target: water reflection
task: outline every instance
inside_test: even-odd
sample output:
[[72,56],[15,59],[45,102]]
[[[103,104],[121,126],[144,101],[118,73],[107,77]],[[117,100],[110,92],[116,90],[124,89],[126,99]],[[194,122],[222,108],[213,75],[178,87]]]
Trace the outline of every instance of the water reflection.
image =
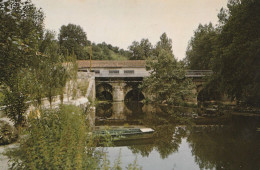
[[260,127],[260,121],[259,117],[254,117],[232,116],[227,124],[224,126],[212,128],[213,127],[201,127],[201,129],[192,129],[187,139],[191,147],[191,151],[195,158],[197,164],[202,168],[211,168],[215,167],[217,169],[256,169],[256,170],[260,168],[260,142],[260,134],[256,131],[256,127]]
[[[194,159],[193,161],[202,169],[260,169],[260,132],[256,132],[260,125],[260,117],[250,117],[230,115],[228,116],[225,115],[216,117],[204,118],[198,117],[196,113],[196,109],[188,108],[171,108],[163,106],[159,107],[155,107],[150,105],[146,105],[129,103],[113,103],[103,107],[107,110],[106,111],[97,109],[96,115],[105,119],[96,121],[96,125],[123,125],[126,123],[130,125],[141,125],[152,128],[156,131],[150,136],[139,140],[131,141],[119,141],[114,144],[118,146],[123,146],[133,153],[139,155],[138,161],[141,166],[146,164],[148,160],[145,157],[152,159],[154,152],[158,153],[160,155],[160,159],[156,160],[158,163],[166,160],[173,155],[185,154],[191,154]],[[188,143],[189,148],[180,152],[180,146],[182,146],[184,141]],[[119,152],[117,148],[110,148],[110,152]],[[180,164],[188,164],[184,161],[181,161]],[[125,156],[122,154],[123,160]],[[189,163],[193,166],[193,163]],[[108,110],[109,114],[106,113]]]

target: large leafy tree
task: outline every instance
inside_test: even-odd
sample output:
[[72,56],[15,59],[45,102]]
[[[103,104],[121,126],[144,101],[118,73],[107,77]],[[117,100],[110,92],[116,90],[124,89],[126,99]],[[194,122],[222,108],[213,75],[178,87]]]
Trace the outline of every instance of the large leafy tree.
[[61,26],[59,35],[58,36],[60,46],[61,50],[64,55],[70,55],[75,54],[77,57],[77,59],[87,59],[88,57],[86,52],[84,49],[85,46],[88,45],[87,36],[83,29],[83,28],[78,25],[70,24],[66,25],[68,26],[63,25]]
[[213,59],[214,55],[214,51],[216,39],[216,35],[217,35],[215,28],[213,27],[211,23],[210,24],[202,25],[200,24],[197,29],[194,33],[194,35],[191,39],[188,46],[186,53],[186,57],[185,59],[186,63],[190,69],[200,70],[204,70],[211,69],[212,65],[211,63]]
[[9,78],[12,78],[16,76],[22,68],[26,68],[33,63],[35,57],[37,57],[36,53],[38,49],[38,45],[43,33],[43,15],[42,11],[37,9],[30,1],[12,0],[8,0],[6,1],[0,1],[0,82],[5,84],[9,86],[13,86]]
[[143,39],[139,42],[135,41],[128,47],[130,51],[131,54],[130,59],[133,60],[143,60],[149,58],[147,57],[151,57],[153,48],[152,44],[150,43],[148,39]]
[[[0,1],[0,15],[1,19],[0,30],[0,81],[5,97],[3,103],[5,106],[5,112],[9,118],[11,118],[17,126],[21,125],[24,120],[24,114],[29,105],[28,101],[36,101],[37,105],[41,105],[41,99],[49,94],[47,87],[53,88],[50,91],[57,91],[58,88],[65,86],[66,76],[66,72],[61,63],[60,56],[58,55],[59,47],[58,43],[54,39],[54,34],[48,31],[44,35],[43,22],[43,13],[34,6],[30,1],[12,0]],[[51,97],[58,93],[51,93]]]
[[147,78],[145,78],[142,87],[148,94],[152,94],[153,100],[157,103],[163,103],[171,105],[179,105],[185,102],[185,100],[191,97],[193,85],[191,80],[186,78],[185,75],[184,65],[176,60],[172,52],[172,46],[171,44],[172,40],[166,36],[165,32],[161,37],[161,40],[157,43],[156,50],[157,55],[152,57],[147,60],[146,67],[150,72],[150,76]]
[[260,44],[260,1],[256,0],[230,0],[228,4],[228,10],[222,10],[219,15],[221,23],[219,30],[220,30],[220,34],[217,39],[218,43],[216,50],[216,56],[214,70],[216,72],[215,79],[217,79],[222,83],[222,88],[230,97],[245,101],[252,104],[259,104],[260,96],[260,72],[259,68],[260,64],[260,52],[259,48]]
[[43,33],[43,13],[34,6],[30,1],[12,0],[5,1],[0,1],[0,82],[4,91],[5,97],[4,101],[5,109],[7,116],[14,120],[15,124],[19,125],[23,122],[24,118],[24,112],[28,109],[28,104],[26,103],[29,99],[29,90],[28,86],[31,78],[29,72],[31,67],[32,67],[39,57],[38,52],[38,46]]

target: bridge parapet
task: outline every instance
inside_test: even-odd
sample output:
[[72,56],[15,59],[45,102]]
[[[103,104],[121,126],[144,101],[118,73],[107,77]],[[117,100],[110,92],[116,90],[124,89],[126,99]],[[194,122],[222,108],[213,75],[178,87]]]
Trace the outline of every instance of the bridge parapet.
[[200,77],[209,76],[213,74],[213,71],[211,70],[187,70],[186,73],[186,77]]
[[[136,69],[131,68],[127,69],[119,68],[121,69],[96,69],[92,70],[95,74],[94,73],[95,77],[105,78],[106,77],[127,77],[148,77],[150,74],[150,72],[145,70],[143,67],[143,69],[141,68]],[[199,78],[212,75],[213,73],[213,71],[211,70],[187,70],[186,73],[186,77],[195,78]]]
[[[91,62],[88,60],[78,60],[77,62],[78,64],[79,72],[87,72],[91,69],[95,73],[95,77],[124,77],[148,77],[150,74],[150,72],[146,70],[146,65],[145,67],[146,61],[144,60],[127,60],[123,61],[107,60],[94,60]],[[187,70],[186,77],[197,78],[211,75],[213,72],[210,70]]]
[[149,72],[144,69],[140,68],[136,69],[138,68],[130,68],[128,69],[107,69],[93,70],[94,73],[95,71],[95,77],[148,77],[150,75]]

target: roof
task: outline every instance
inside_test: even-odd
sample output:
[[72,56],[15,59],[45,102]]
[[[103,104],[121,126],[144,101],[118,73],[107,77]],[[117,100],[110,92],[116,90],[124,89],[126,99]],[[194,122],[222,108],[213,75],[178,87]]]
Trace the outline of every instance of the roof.
[[[91,67],[94,68],[130,68],[145,68],[145,65],[146,61],[144,60],[91,60]],[[77,60],[79,70],[81,68],[89,68],[90,66],[90,61],[88,60]]]

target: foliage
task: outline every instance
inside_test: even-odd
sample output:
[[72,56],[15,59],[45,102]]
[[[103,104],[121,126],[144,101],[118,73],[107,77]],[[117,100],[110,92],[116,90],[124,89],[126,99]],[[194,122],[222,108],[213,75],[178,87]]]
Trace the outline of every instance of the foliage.
[[179,62],[174,59],[173,55],[167,51],[161,50],[156,60],[147,60],[147,69],[151,71],[150,77],[144,79],[142,87],[145,91],[149,93],[154,95],[154,100],[159,103],[171,104],[175,105],[179,105],[185,101],[191,95],[191,91],[193,86],[191,81],[185,77],[185,72],[183,64]]
[[8,0],[6,1],[1,1],[0,4],[0,51],[1,55],[0,60],[0,82],[3,86],[5,95],[4,104],[8,107],[6,107],[5,111],[10,118],[15,121],[16,126],[24,121],[23,115],[26,110],[28,106],[27,102],[29,98],[28,82],[30,76],[29,69],[32,66],[39,56],[37,55],[39,40],[41,39],[43,32],[43,13],[34,6],[30,1],[12,0]]
[[139,42],[135,41],[128,47],[130,51],[131,54],[130,59],[133,60],[143,60],[149,58],[147,57],[151,57],[153,48],[152,44],[150,43],[148,39],[143,39]]
[[2,120],[0,120],[0,145],[10,144],[10,143],[14,142],[17,138],[18,137],[17,130],[10,124],[9,123]]
[[51,105],[53,97],[59,94],[63,95],[64,88],[66,84],[68,76],[67,70],[62,64],[62,58],[59,54],[59,48],[58,44],[55,39],[55,33],[47,30],[44,34],[44,36],[40,44],[39,45],[39,49],[41,53],[41,57],[37,60],[31,68],[32,75],[31,75],[33,80],[31,82],[30,89],[31,100],[36,101],[36,105],[39,106],[41,105],[41,101],[43,97],[47,97]]
[[171,54],[173,54],[172,49],[172,40],[169,38],[168,38],[166,33],[164,33],[160,36],[160,40],[161,41],[157,42],[154,52],[154,55],[157,56],[159,55],[161,50],[164,50],[170,53]]
[[31,118],[28,123],[28,127],[26,130],[26,138],[21,139],[19,148],[9,151],[8,155],[12,163],[12,168],[15,169],[95,169],[98,167],[99,159],[98,152],[94,151],[92,142],[87,134],[86,118],[81,109],[71,105],[69,106],[63,106],[57,110],[44,110],[40,111],[40,118]]
[[187,63],[189,69],[200,70],[207,70],[212,69],[212,64],[211,64],[213,56],[215,42],[216,36],[216,31],[214,27],[213,27],[211,23],[205,25],[204,26],[200,24],[197,29],[194,33],[194,35],[191,39],[188,46],[186,53],[186,57],[185,59]]
[[63,94],[63,90],[59,90],[64,88],[66,84],[68,76],[66,69],[66,68],[63,67],[62,62],[62,56],[60,56],[58,52],[59,48],[57,43],[54,39],[54,33],[49,32],[47,31],[45,35],[45,37],[42,43],[42,46],[44,46],[43,50],[45,54],[45,59],[43,63],[41,64],[41,68],[39,71],[42,75],[42,79],[43,87],[45,87],[45,94],[49,101],[51,106],[51,104],[54,96],[58,95],[59,93]]
[[25,69],[20,69],[20,74],[16,75],[18,77],[9,77],[10,86],[4,86],[3,93],[5,97],[4,98],[3,104],[5,105],[4,110],[5,114],[13,121],[14,121],[16,127],[17,126],[22,125],[25,121],[24,113],[25,113],[29,106],[28,100],[30,99],[29,92],[30,89],[27,87],[30,87],[30,73]]
[[212,69],[214,72],[213,76],[208,84],[206,89],[208,97],[213,96],[214,99],[219,98],[220,94],[227,94],[232,99],[244,102],[251,105],[259,105],[260,95],[260,72],[259,68],[260,62],[259,58],[260,54],[259,48],[260,42],[260,16],[259,12],[260,8],[260,2],[256,0],[229,0],[227,5],[228,9],[222,9],[218,15],[219,19],[219,25],[214,29],[211,24],[203,26],[199,26],[190,42],[186,55],[186,61],[191,69]]
[[23,2],[19,0],[9,0],[4,2],[0,2],[1,29],[0,40],[1,45],[0,48],[1,56],[0,60],[1,66],[0,70],[1,78],[0,82],[1,82],[5,97],[3,103],[6,106],[5,111],[8,117],[15,121],[16,126],[20,124],[24,121],[24,114],[28,107],[30,101],[36,101],[37,106],[41,106],[41,101],[43,97],[47,96],[51,103],[53,95],[57,95],[58,91],[65,86],[66,80],[66,71],[63,67],[61,58],[59,54],[59,47],[54,38],[55,34],[49,31],[44,32],[43,25],[43,15],[42,11],[37,9],[30,1]]
[[22,2],[21,0],[9,0],[2,2],[1,0],[0,5],[0,51],[1,55],[0,60],[0,83],[2,83],[9,86],[11,82],[9,82],[9,77],[15,78],[21,68],[26,68],[33,63],[33,59],[36,57],[36,53],[39,40],[41,38],[43,31],[43,13],[39,10],[29,1]]
[[[89,128],[86,121],[86,116],[81,108],[71,105],[62,105],[59,109],[37,110],[31,113],[28,121],[28,125],[24,132],[24,137],[20,139],[20,143],[19,147],[8,150],[5,154],[7,155],[10,160],[10,169],[122,169],[120,157],[111,165],[104,151],[96,148],[97,138],[93,138],[89,133]],[[127,169],[139,168],[136,161]],[[112,146],[110,144],[109,136],[106,136],[108,143],[102,143],[106,146]]]
[[214,100],[216,101],[220,100],[223,95],[223,93],[219,87],[221,86],[220,82],[217,80],[213,78],[215,77],[209,77],[204,81],[206,81],[204,85],[203,84],[203,88],[199,93],[197,99],[201,102]]
[[77,59],[86,59],[87,55],[85,51],[84,52],[84,47],[89,43],[87,40],[87,36],[83,29],[83,28],[78,25],[70,24],[66,25],[68,26],[63,25],[61,26],[59,35],[58,36],[60,47],[62,52],[64,56],[69,55],[75,54],[77,57]]
[[5,97],[2,90],[0,88],[0,106],[4,105],[3,104],[4,98]]
[[85,49],[88,54],[89,57],[91,49],[92,51],[92,59],[95,60],[127,60],[129,58],[130,54],[130,52],[122,49],[118,49],[120,48],[115,46],[115,47],[110,44],[107,44],[105,42],[98,44],[92,43],[91,46],[89,46],[85,47]]
[[260,62],[259,58],[260,54],[259,46],[260,44],[260,16],[259,12],[260,8],[260,1],[256,0],[247,1],[247,0],[240,1],[236,0],[233,0],[228,2],[228,10],[226,14],[220,16],[228,16],[220,19],[224,24],[220,26],[220,33],[217,40],[218,42],[216,50],[216,55],[215,64],[213,69],[217,73],[215,79],[221,81],[223,91],[227,93],[230,97],[235,98],[239,100],[245,101],[250,104],[254,104],[259,106],[260,94],[259,88],[260,86],[260,72],[259,68]]

